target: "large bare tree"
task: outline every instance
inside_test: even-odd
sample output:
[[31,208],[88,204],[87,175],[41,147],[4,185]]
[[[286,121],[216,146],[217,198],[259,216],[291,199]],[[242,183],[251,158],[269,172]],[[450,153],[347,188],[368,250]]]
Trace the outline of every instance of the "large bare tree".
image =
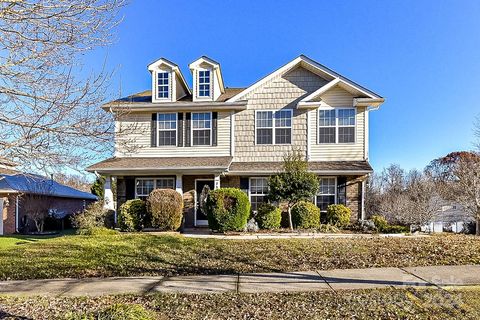
[[480,153],[472,152],[453,152],[443,157],[433,160],[429,166],[428,169],[438,186],[438,189],[444,198],[459,203],[464,209],[468,213],[476,220],[476,235],[480,237]]
[[107,86],[110,74],[102,70],[94,74],[83,69],[82,59],[85,54],[96,48],[108,45],[112,42],[115,28],[119,22],[119,9],[126,3],[122,0],[0,0],[0,106],[0,157],[15,161],[27,167],[45,168],[80,167],[111,148],[113,128],[112,116],[98,107],[106,98]]

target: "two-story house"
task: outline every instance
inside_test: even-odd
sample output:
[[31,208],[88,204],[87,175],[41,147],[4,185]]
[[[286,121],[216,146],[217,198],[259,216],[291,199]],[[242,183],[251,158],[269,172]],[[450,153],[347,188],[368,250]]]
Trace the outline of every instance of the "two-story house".
[[187,227],[207,225],[206,217],[196,205],[199,194],[206,184],[213,189],[221,187],[239,187],[248,194],[254,211],[267,195],[267,177],[282,169],[284,155],[295,150],[304,154],[309,163],[309,169],[319,175],[321,187],[314,200],[323,212],[329,204],[344,203],[353,210],[353,219],[364,218],[365,179],[372,169],[369,163],[368,128],[369,112],[378,108],[385,101],[382,97],[305,56],[301,55],[248,87],[244,88],[226,88],[219,63],[205,56],[199,58],[189,65],[193,80],[193,88],[189,87],[179,67],[164,57],[147,66],[151,76],[151,90],[132,95],[106,104],[103,108],[117,114],[116,129],[116,144],[114,157],[90,166],[87,170],[107,176],[106,191],[106,206],[114,208],[110,185],[112,176],[117,181],[117,207],[127,199],[144,198],[155,188],[172,188],[184,195]]

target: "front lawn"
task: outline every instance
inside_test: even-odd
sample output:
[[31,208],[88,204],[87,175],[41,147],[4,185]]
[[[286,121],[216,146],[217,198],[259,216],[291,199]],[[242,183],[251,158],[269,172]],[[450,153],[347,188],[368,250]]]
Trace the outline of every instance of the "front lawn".
[[448,318],[463,319],[480,319],[480,289],[475,287],[447,291],[435,289],[396,289],[341,291],[337,293],[328,292],[295,293],[233,294],[190,295],[182,294],[152,294],[141,296],[107,296],[95,298],[70,298],[34,297],[30,298],[0,297],[0,317],[28,319],[160,319],[334,319],[338,318],[361,319],[444,319]]
[[480,239],[472,236],[450,235],[435,236],[423,238],[385,238],[375,237],[371,239],[292,239],[239,240],[193,239],[174,234],[158,235],[138,233],[88,236],[70,235],[54,238],[31,241],[24,238],[0,237],[0,279],[14,279],[113,276],[214,274],[228,274],[244,272],[271,272],[342,268],[354,268],[400,266],[480,264]]

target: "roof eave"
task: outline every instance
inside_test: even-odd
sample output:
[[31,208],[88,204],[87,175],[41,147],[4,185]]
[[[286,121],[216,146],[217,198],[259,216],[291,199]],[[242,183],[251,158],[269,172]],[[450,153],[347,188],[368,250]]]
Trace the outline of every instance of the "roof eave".
[[174,111],[178,110],[191,111],[189,110],[195,111],[200,109],[198,108],[204,109],[204,107],[209,107],[210,110],[237,110],[239,111],[246,110],[247,106],[247,101],[230,102],[229,103],[219,102],[180,102],[176,102],[154,103],[108,103],[103,105],[102,108],[107,111],[123,110],[138,111]]

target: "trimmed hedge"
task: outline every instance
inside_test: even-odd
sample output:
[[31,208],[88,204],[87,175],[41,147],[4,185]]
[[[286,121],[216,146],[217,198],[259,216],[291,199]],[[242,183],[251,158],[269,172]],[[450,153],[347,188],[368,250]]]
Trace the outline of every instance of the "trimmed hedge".
[[151,217],[151,221],[152,227],[164,230],[174,231],[180,228],[183,217],[183,198],[177,191],[170,189],[154,189],[147,198],[147,211]]
[[348,226],[350,222],[351,216],[351,212],[350,208],[346,207],[345,205],[339,204],[332,204],[327,207],[327,222],[330,224],[340,228],[344,228]]
[[251,205],[247,195],[239,189],[235,188],[220,188],[209,192],[206,203],[207,219],[208,217],[209,227],[213,230],[217,230],[222,232],[227,231],[242,231],[247,223],[250,212]]
[[379,215],[374,215],[370,218],[373,222],[378,232],[383,233],[406,233],[410,232],[410,228],[406,226],[396,225],[390,225],[384,217]]
[[140,199],[133,199],[127,201],[121,205],[119,214],[118,215],[118,225],[120,230],[130,232],[134,231],[138,231],[142,229],[144,224],[144,219],[146,216],[146,205],[144,201]]
[[260,229],[276,229],[280,227],[282,218],[282,213],[281,209],[271,204],[267,203],[263,203],[258,207],[257,214],[255,217]]
[[388,222],[387,221],[383,216],[378,215],[375,215],[371,216],[370,220],[372,220],[374,224],[378,231],[384,230],[388,226]]
[[295,228],[301,229],[305,229],[320,228],[320,210],[314,203],[306,201],[300,201],[292,207],[291,211],[293,224]]

